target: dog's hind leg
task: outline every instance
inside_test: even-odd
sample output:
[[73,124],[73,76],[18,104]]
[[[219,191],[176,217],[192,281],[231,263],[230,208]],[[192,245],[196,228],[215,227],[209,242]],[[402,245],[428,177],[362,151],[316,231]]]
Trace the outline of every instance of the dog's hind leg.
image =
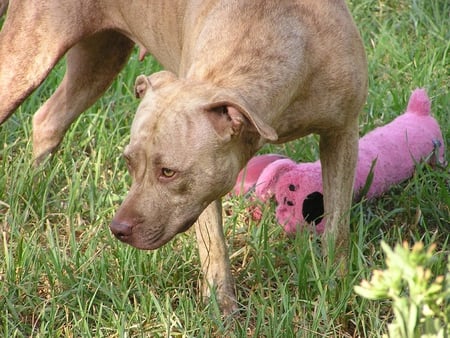
[[56,63],[73,44],[82,36],[83,32],[74,22],[70,22],[71,17],[59,19],[49,14],[51,6],[57,6],[54,1],[50,1],[44,5],[41,1],[24,1],[12,1],[8,9],[8,13],[0,34],[0,124],[4,122],[14,111],[43,81]]
[[330,257],[334,254],[336,263],[340,265],[341,274],[346,270],[348,255],[350,224],[350,212],[352,197],[355,169],[357,160],[358,146],[358,127],[357,119],[343,131],[321,135],[320,140],[320,156],[322,167],[325,215],[327,221],[324,239],[322,242],[324,252],[329,255],[330,263],[334,257]]
[[0,0],[0,17],[5,13],[9,2],[8,0]]
[[67,66],[65,75],[60,85],[55,92],[36,113],[33,119],[33,151],[35,160],[38,163],[57,148],[70,124],[86,109],[92,105],[104,92],[109,86],[117,74],[124,66],[132,50],[134,43],[122,34],[111,30],[106,30],[85,38],[72,47],[67,54]]
[[195,225],[200,258],[204,279],[202,287],[202,296],[207,299],[211,296],[211,291],[214,290],[221,310],[224,314],[229,314],[237,309],[233,279],[231,273],[228,252],[223,232],[222,221],[222,212],[221,201],[217,200],[209,205],[201,215]]

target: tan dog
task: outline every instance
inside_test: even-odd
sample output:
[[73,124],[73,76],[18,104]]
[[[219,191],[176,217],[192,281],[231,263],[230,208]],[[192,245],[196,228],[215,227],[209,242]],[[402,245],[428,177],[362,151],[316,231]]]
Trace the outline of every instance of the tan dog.
[[82,2],[65,0],[19,0],[10,2],[7,18],[0,36],[0,122],[4,121],[43,80],[59,59],[67,52],[67,72],[55,94],[37,112],[33,121],[34,157],[39,160],[56,149],[69,125],[103,93],[126,62],[135,42],[155,56],[167,70],[147,77],[141,75],[136,82],[136,95],[142,99],[131,129],[131,140],[124,153],[134,183],[111,225],[111,230],[120,240],[142,249],[156,249],[195,223],[202,267],[205,275],[204,293],[208,296],[210,286],[214,287],[223,310],[228,313],[236,308],[234,290],[222,227],[220,198],[231,189],[239,171],[254,153],[266,143],[283,143],[314,132],[320,135],[320,156],[323,168],[324,202],[328,222],[325,240],[339,248],[339,255],[345,255],[349,232],[349,217],[358,135],[358,114],[365,101],[367,86],[366,61],[360,37],[343,0],[256,1],[252,0],[162,1],[87,0]]

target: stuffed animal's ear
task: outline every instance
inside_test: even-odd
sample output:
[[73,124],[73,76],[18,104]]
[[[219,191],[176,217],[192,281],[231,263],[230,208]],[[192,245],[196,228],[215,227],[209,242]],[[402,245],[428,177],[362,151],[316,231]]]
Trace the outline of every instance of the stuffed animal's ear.
[[245,194],[255,187],[257,181],[259,177],[262,172],[269,164],[281,159],[285,158],[284,156],[275,154],[266,154],[253,157],[241,171],[238,176],[235,186],[233,190],[236,195]]
[[148,76],[144,75],[140,75],[136,78],[134,90],[136,98],[143,98],[149,89],[154,90],[166,83],[174,81],[176,79],[176,75],[171,72],[167,71],[161,71]]
[[256,183],[256,195],[261,201],[265,201],[274,195],[275,191],[275,187],[280,178],[286,173],[293,169],[298,165],[298,164],[290,159],[280,159],[270,164],[263,170]]

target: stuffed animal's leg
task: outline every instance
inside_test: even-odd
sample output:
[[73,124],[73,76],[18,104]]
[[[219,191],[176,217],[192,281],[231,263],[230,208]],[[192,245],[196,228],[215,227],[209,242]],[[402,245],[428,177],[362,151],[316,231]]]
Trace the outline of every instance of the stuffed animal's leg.
[[57,148],[70,124],[86,109],[93,104],[98,97],[108,88],[112,81],[125,64],[134,44],[131,40],[116,31],[103,31],[82,40],[69,50],[67,57],[67,66],[66,73],[60,85],[52,96],[36,113],[33,120],[33,146],[34,158],[38,163]]
[[348,255],[349,235],[350,227],[349,225],[355,169],[357,161],[358,143],[358,129],[357,120],[353,124],[343,131],[322,135],[320,139],[320,157],[322,165],[325,216],[327,221],[324,238],[322,243],[324,251],[331,258],[333,252],[338,264],[342,264],[341,268],[345,270]]
[[223,232],[222,221],[222,212],[221,201],[217,200],[209,205],[201,215],[195,225],[200,258],[204,277],[202,289],[203,297],[208,298],[211,294],[211,289],[215,289],[216,294],[221,310],[227,315],[236,310],[236,300],[234,290],[234,283],[231,273],[228,252]]

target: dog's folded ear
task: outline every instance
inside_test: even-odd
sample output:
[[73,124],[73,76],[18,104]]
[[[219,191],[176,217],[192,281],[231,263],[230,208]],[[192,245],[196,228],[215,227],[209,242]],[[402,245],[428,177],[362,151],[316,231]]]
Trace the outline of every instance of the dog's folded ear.
[[269,125],[262,120],[258,115],[249,113],[246,109],[239,105],[230,101],[224,101],[220,100],[208,105],[204,107],[208,115],[208,117],[217,133],[223,138],[231,137],[234,135],[238,135],[248,127],[248,131],[255,131],[265,138],[271,141],[276,141],[278,138],[276,131]]
[[177,79],[174,73],[167,71],[161,71],[153,74],[149,76],[144,75],[140,75],[136,78],[134,90],[136,98],[143,98],[148,89],[152,89],[152,90],[156,89],[164,84],[171,82]]

